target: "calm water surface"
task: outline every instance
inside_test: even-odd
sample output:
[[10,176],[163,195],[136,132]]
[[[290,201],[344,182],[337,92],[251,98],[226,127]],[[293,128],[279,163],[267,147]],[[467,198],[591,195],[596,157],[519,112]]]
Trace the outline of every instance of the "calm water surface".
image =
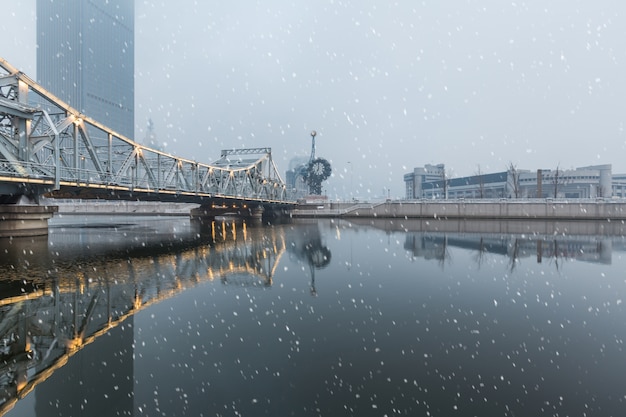
[[53,219],[48,238],[0,240],[0,415],[13,416],[475,416],[622,416],[626,411],[626,310],[625,226],[605,224],[390,222],[313,220],[281,225],[261,226],[222,222],[200,227],[180,217],[65,217]]

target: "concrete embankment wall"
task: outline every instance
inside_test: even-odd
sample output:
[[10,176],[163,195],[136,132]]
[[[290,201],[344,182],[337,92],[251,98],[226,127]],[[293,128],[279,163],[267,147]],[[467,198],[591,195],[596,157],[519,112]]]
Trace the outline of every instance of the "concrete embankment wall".
[[294,210],[294,217],[359,217],[382,218],[444,218],[453,219],[457,218],[486,219],[531,219],[562,220],[566,219],[589,220],[626,219],[626,202],[618,201],[554,201],[550,200],[532,201],[523,201],[506,200],[502,201],[467,202],[463,201],[389,201],[382,203],[370,204],[360,203],[349,208],[336,206],[332,204],[323,209],[313,210]]
[[626,202],[577,202],[573,201],[513,202],[509,200],[497,202],[408,202],[396,201],[383,203],[366,208],[362,206],[352,210],[346,210],[343,216],[360,216],[398,218],[459,218],[492,219],[548,219],[552,220],[567,219],[586,219],[590,220],[613,219],[626,219]]
[[[189,216],[190,210],[198,206],[197,204],[175,203],[149,202],[129,202],[125,201],[107,202],[99,202],[81,201],[83,202],[69,203],[65,202],[58,204],[58,212],[61,214],[113,214],[136,215],[150,215],[152,214],[180,216]],[[53,206],[54,200],[49,201]]]

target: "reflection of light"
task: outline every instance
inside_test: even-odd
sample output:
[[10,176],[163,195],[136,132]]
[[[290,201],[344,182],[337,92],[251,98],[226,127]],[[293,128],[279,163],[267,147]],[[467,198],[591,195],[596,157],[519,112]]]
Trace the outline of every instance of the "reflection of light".
[[78,273],[77,274],[76,279],[78,283],[78,287],[77,290],[80,295],[84,294],[85,288],[85,284],[84,286],[85,280],[84,273],[80,272]]
[[[170,298],[187,289],[193,288],[202,281],[221,279],[226,283],[233,282],[239,285],[270,286],[274,282],[272,278],[286,249],[285,237],[282,229],[274,229],[267,233],[259,234],[255,228],[249,230],[244,222],[231,224],[234,241],[228,240],[213,246],[200,244],[192,249],[179,252],[172,252],[148,258],[132,257],[132,262],[119,262],[116,257],[94,259],[90,266],[95,271],[107,271],[102,275],[97,275],[98,279],[90,279],[94,272],[86,272],[76,265],[60,270],[58,283],[53,284],[54,294],[49,287],[44,291],[30,293],[30,297],[45,301],[54,300],[59,303],[69,300],[75,300],[74,308],[84,309],[68,315],[61,312],[56,317],[59,333],[56,337],[60,347],[59,356],[46,363],[46,368],[34,375],[24,375],[24,380],[17,383],[20,398],[67,363],[70,357],[138,312]],[[26,339],[25,351],[32,354],[43,351],[38,347],[41,340],[34,337],[30,340]],[[125,307],[107,309],[107,292],[110,297],[124,296],[119,300]],[[244,240],[236,240],[236,232],[240,224]],[[33,355],[32,363],[40,363],[41,355]],[[21,297],[17,302],[32,302],[27,298]],[[212,221],[212,234],[215,235],[216,224]],[[42,329],[31,322],[35,326],[33,335]],[[260,258],[267,260],[265,266],[259,263]],[[0,403],[0,414],[5,406]],[[153,273],[156,267],[159,273]],[[34,300],[35,305],[41,301]]]
[[222,240],[226,241],[226,231],[225,222],[222,222],[222,228],[221,226],[222,236]]
[[70,351],[72,351],[80,349],[83,344],[83,339],[79,337],[76,337],[72,339],[68,339],[65,344],[67,349]]

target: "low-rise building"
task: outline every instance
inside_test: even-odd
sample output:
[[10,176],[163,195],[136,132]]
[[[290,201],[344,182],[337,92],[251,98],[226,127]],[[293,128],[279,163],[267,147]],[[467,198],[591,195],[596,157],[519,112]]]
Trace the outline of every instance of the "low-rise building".
[[506,171],[454,178],[445,178],[445,165],[439,164],[415,168],[412,172],[404,175],[405,199],[446,199],[465,198],[469,199],[492,198],[605,198],[626,196],[626,173],[613,176],[611,164],[590,166],[566,170],[540,169],[536,171],[512,169]]

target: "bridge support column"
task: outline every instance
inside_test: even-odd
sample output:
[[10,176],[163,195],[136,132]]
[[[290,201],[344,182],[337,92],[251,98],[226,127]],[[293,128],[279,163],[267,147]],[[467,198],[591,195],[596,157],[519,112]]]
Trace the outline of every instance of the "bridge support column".
[[209,206],[201,206],[190,210],[190,219],[193,221],[198,221],[202,224],[209,224],[216,219],[214,218],[222,213],[218,211]]
[[29,236],[48,235],[48,221],[58,210],[58,206],[20,205],[6,204],[4,205],[0,204],[0,237],[10,237]]
[[251,221],[252,222],[258,224],[262,223],[263,218],[264,208],[263,206],[257,206],[259,207],[251,208],[249,210],[249,215],[247,216]]
[[264,212],[264,206],[248,207],[247,206],[241,207],[209,206],[201,206],[190,211],[190,217],[192,221],[198,221],[202,224],[209,224],[219,216],[233,217],[247,220],[256,223],[261,223],[263,218]]

